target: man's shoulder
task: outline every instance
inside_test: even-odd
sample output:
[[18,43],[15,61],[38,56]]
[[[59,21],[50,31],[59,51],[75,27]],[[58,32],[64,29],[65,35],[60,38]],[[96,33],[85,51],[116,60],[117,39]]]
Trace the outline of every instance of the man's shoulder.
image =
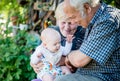
[[[94,21],[94,25],[101,24],[99,23],[104,23],[108,22],[119,24],[120,18],[120,10],[116,8],[109,5],[103,3],[100,8],[99,11],[99,13],[97,13],[97,16],[95,20]],[[107,23],[109,24],[111,23]]]
[[[110,18],[115,19],[118,17],[120,17],[120,10],[110,5],[106,5],[103,13],[103,17],[106,17],[106,19],[112,19]],[[118,18],[118,19],[119,19],[120,18]]]

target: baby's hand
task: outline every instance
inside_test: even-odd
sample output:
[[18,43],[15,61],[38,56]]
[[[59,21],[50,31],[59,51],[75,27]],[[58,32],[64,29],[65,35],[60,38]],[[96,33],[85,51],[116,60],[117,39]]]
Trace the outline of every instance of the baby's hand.
[[66,40],[68,43],[72,43],[72,41],[75,37],[72,36],[74,35],[67,35]]
[[36,55],[38,56],[36,57],[41,58],[42,56],[42,54],[40,53]]

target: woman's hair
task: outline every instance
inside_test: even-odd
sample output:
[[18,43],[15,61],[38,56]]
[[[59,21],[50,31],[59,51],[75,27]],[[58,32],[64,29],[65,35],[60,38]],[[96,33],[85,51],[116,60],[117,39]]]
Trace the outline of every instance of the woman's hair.
[[63,10],[63,2],[61,2],[57,7],[55,12],[55,16],[57,20],[65,20],[66,18],[66,16]]

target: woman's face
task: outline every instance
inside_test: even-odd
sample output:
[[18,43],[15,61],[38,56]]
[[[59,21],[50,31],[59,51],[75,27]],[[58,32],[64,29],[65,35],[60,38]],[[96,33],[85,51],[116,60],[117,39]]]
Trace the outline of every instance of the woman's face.
[[73,23],[69,21],[61,20],[56,21],[58,22],[58,25],[60,29],[60,31],[65,38],[67,35],[74,35],[75,31],[76,31],[78,26],[77,23],[73,22],[75,23]]

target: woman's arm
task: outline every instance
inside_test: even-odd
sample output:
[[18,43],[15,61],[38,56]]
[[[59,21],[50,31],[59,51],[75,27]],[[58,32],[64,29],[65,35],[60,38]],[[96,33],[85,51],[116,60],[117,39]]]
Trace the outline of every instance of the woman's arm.
[[63,55],[65,55],[65,56],[69,54],[71,50],[72,46],[72,42],[74,38],[73,35],[68,35],[66,38],[66,43],[64,48],[63,46]]

